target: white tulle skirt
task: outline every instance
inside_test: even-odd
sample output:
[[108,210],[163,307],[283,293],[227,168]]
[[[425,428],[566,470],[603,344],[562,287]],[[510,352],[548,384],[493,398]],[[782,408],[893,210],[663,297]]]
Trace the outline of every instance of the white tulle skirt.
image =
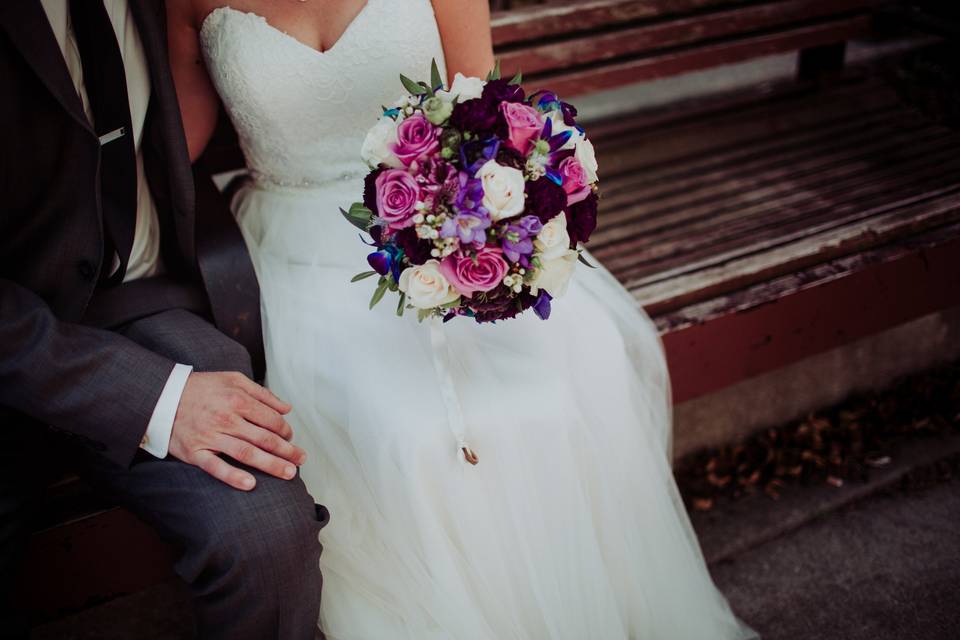
[[365,267],[366,248],[337,210],[357,199],[363,185],[351,179],[318,190],[247,187],[234,198],[234,209],[254,256],[262,291],[269,386],[295,407],[290,421],[309,458],[301,472],[312,495],[331,510],[331,523],[322,531],[324,590],[320,625],[329,640],[724,640],[756,637],[735,616],[713,584],[671,474],[669,382],[661,345],[654,325],[607,270],[579,267],[566,296],[554,302],[552,318],[543,322],[533,314],[487,326],[460,317],[442,326],[449,351],[449,371],[465,420],[468,440],[481,460],[476,467],[461,462],[442,399],[429,323],[419,324],[413,312],[397,318],[395,297],[368,311],[374,281],[348,282]]

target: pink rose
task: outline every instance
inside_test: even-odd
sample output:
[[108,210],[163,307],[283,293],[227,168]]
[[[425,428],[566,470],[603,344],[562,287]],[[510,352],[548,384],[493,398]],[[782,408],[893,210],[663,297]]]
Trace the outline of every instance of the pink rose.
[[439,137],[440,129],[428,121],[423,115],[418,113],[407,118],[398,125],[396,132],[397,142],[392,145],[393,152],[405,165],[409,165],[416,159],[436,152],[439,148]]
[[388,169],[381,172],[377,177],[375,181],[378,215],[388,223],[388,229],[394,231],[412,226],[415,213],[415,207],[419,194],[419,187],[415,178],[405,170],[399,169]]
[[567,204],[568,206],[584,200],[591,191],[584,168],[576,158],[572,156],[561,161],[559,165],[558,169],[562,177],[562,186],[567,195]]
[[509,145],[524,155],[528,152],[531,141],[540,133],[543,127],[543,121],[541,115],[533,108],[525,104],[513,102],[502,102],[499,107],[506,121],[509,131]]
[[485,246],[476,252],[476,260],[459,252],[447,256],[440,264],[440,271],[447,279],[450,284],[461,294],[469,298],[477,291],[486,292],[498,286],[508,270],[508,265],[502,257],[502,250],[498,248]]

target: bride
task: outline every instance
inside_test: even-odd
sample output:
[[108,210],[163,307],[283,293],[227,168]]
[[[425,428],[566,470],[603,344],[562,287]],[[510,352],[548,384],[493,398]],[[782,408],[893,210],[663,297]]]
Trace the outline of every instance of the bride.
[[[295,407],[291,423],[310,460],[301,470],[308,489],[331,510],[332,520],[322,533],[325,588],[319,625],[330,640],[740,639],[756,636],[736,619],[711,579],[671,475],[669,385],[662,349],[653,324],[608,271],[581,268],[546,323],[531,313],[491,326],[459,318],[442,326],[444,345],[431,340],[431,327],[410,314],[398,319],[388,304],[368,310],[369,283],[350,284],[369,251],[337,210],[360,198],[367,169],[359,157],[364,135],[380,113],[402,93],[398,74],[421,78],[435,57],[443,73],[483,76],[493,63],[487,2],[479,0],[235,0],[168,0],[168,28],[173,69],[192,158],[197,158],[210,138],[221,100],[238,133],[253,180],[231,203],[250,247],[261,284],[269,387]],[[440,395],[443,381],[433,358],[446,349],[453,385],[479,465],[469,466],[459,457]]]

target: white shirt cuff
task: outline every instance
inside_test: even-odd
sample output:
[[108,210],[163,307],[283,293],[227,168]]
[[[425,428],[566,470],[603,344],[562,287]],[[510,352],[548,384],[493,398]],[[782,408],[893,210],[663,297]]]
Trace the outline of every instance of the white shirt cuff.
[[144,436],[140,443],[140,447],[155,457],[162,459],[168,455],[169,443],[176,414],[182,394],[188,378],[193,368],[190,366],[178,363],[172,370],[164,387],[149,422]]

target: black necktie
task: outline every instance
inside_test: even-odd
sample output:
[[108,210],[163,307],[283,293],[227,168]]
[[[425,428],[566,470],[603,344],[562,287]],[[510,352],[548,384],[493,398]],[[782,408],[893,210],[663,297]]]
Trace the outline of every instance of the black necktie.
[[[136,159],[124,66],[116,34],[102,0],[70,0],[70,12],[74,33],[82,64],[84,83],[93,117],[95,130],[101,141],[100,185],[103,217],[105,230],[103,279],[110,283],[121,283],[126,270],[133,242],[136,221],[137,193]],[[114,274],[110,274],[114,253],[119,256],[120,266]]]

